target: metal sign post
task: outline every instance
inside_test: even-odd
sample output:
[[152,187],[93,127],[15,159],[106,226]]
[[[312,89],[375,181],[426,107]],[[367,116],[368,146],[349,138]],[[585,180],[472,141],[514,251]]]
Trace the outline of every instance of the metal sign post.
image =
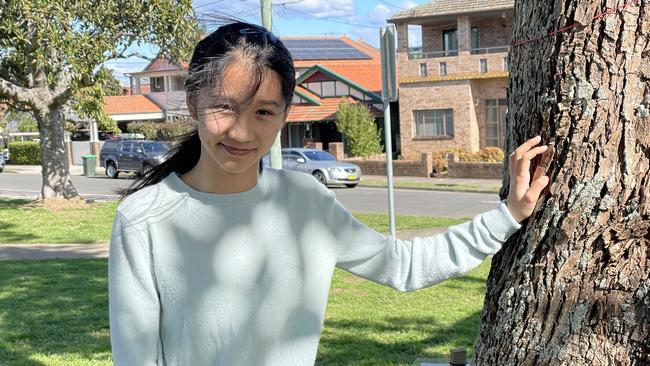
[[385,143],[386,157],[386,166],[388,186],[389,219],[390,235],[394,238],[396,237],[395,222],[393,184],[391,124],[390,107],[390,102],[397,101],[396,64],[396,30],[395,25],[391,24],[381,28],[380,33],[381,59],[382,85],[382,93],[384,120]]
[[[281,131],[279,131],[273,144],[269,152],[270,166],[275,169],[282,169],[281,148]],[[261,10],[263,27],[267,29],[270,33],[272,30],[272,5],[271,0],[261,0]]]

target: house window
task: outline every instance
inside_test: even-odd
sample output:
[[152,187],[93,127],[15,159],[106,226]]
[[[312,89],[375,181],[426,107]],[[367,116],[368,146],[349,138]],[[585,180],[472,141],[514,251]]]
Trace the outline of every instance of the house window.
[[306,83],[305,86],[312,92],[320,96],[322,95],[321,83],[319,82],[309,82],[311,83]]
[[420,68],[420,76],[422,77],[426,77],[427,75],[427,67],[426,63],[421,63],[419,64]]
[[487,59],[480,59],[480,72],[483,73],[487,73],[488,71],[488,63]]
[[479,47],[479,28],[477,27],[472,27],[471,30],[471,48],[474,49],[478,49]]
[[494,146],[504,148],[505,128],[507,105],[507,99],[494,99],[485,101],[485,124],[486,146]]
[[308,102],[303,98],[299,96],[294,94],[292,98],[291,104],[304,104]]
[[454,137],[453,116],[453,109],[440,109],[438,110],[418,110],[414,111],[415,131],[415,137]]
[[323,81],[322,84],[322,92],[321,96],[324,97],[332,97],[336,96],[335,86],[335,82],[333,81]]
[[504,69],[505,71],[509,71],[509,62],[508,57],[504,57],[503,61],[504,65]]
[[445,52],[445,56],[458,56],[458,42],[457,29],[447,30],[443,31],[443,49]]
[[336,96],[346,96],[350,95],[350,87],[346,84],[345,83],[340,81],[335,81]]
[[164,77],[158,77],[154,78],[151,78],[152,84],[152,91],[158,92],[163,91],[164,91]]
[[350,90],[350,95],[355,98],[362,101],[364,100],[364,94],[356,89],[352,88]]
[[440,62],[440,75],[443,76],[447,75],[447,63],[445,62]]

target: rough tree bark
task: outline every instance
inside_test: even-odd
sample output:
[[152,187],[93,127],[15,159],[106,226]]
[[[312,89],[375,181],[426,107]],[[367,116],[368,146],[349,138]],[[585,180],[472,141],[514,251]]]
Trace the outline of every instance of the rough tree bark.
[[[522,229],[510,239],[493,259],[480,329],[474,352],[474,365],[650,365],[650,5],[648,1],[610,0],[554,0],[545,2],[522,0],[515,3],[514,41],[526,39],[574,24],[575,27],[530,43],[511,47],[510,56],[511,71],[508,95],[509,106],[507,150],[511,150],[528,138],[541,133],[544,142],[551,147],[539,163],[551,178],[551,185]],[[508,188],[507,167],[503,185]],[[505,187],[501,193],[502,199],[508,194]],[[608,15],[598,16],[609,8]]]

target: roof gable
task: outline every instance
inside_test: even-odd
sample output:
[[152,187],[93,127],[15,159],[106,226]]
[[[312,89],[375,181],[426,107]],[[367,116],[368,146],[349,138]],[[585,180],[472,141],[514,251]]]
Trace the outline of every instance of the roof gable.
[[401,11],[395,14],[387,20],[391,21],[414,18],[464,14],[482,12],[500,10],[514,9],[514,0],[431,0],[430,2],[417,6],[413,8]]
[[347,78],[339,74],[324,66],[320,65],[316,65],[311,68],[305,72],[296,80],[296,84],[298,85],[303,82],[304,82],[314,75],[319,72],[328,76],[333,79],[344,82],[346,84],[360,92],[365,94],[371,98],[379,102],[382,102],[381,96],[375,93]]

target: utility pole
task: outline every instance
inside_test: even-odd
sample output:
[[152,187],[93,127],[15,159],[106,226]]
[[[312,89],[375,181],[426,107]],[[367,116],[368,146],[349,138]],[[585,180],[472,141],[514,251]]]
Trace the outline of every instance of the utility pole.
[[[282,169],[281,148],[281,131],[279,131],[274,143],[271,148],[269,153],[270,163],[272,168],[278,169]],[[263,26],[270,32],[272,32],[272,4],[271,0],[261,0],[261,8],[262,22]]]

